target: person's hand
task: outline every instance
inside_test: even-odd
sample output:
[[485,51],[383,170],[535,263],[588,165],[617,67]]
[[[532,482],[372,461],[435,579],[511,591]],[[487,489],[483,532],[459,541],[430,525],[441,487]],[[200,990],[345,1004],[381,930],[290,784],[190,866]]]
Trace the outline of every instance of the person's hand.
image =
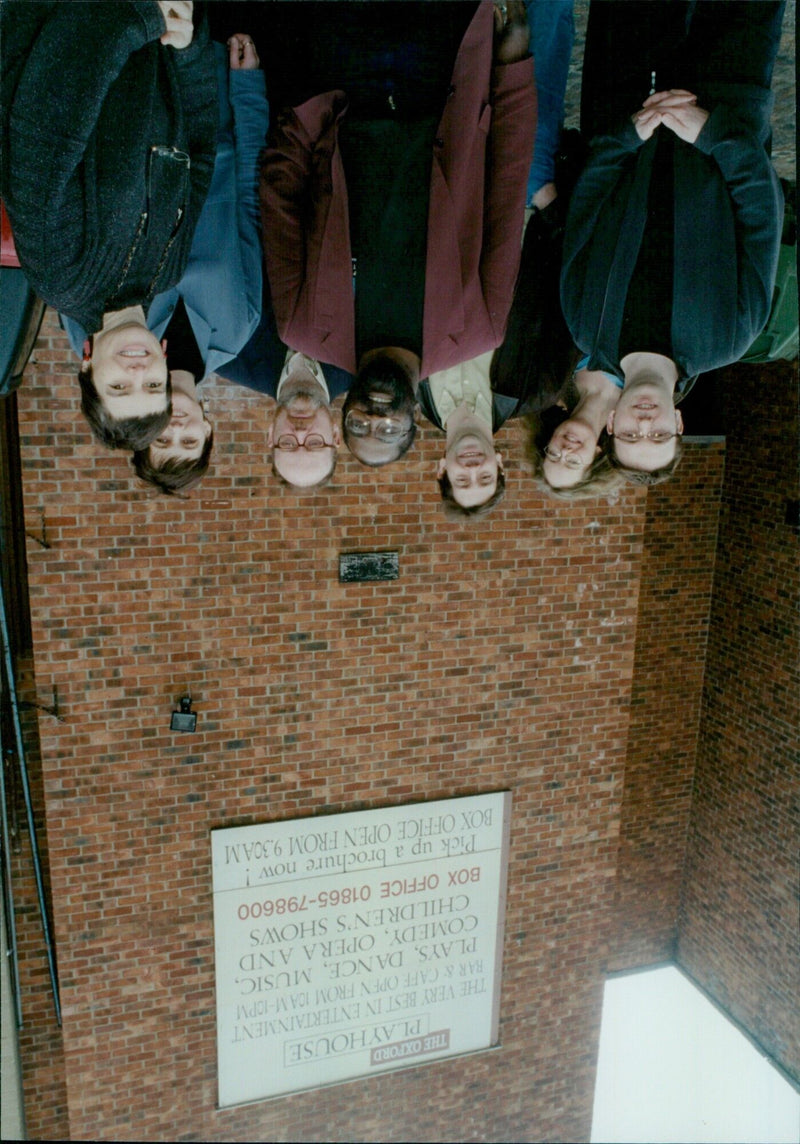
[[677,107],[689,105],[696,102],[696,98],[692,93],[682,89],[671,89],[671,90],[655,93],[648,97],[641,109],[631,117],[638,135],[644,141],[650,138],[654,131],[663,121],[662,116],[666,111]]
[[166,23],[166,31],[160,38],[161,43],[166,46],[170,46],[178,50],[186,47],[192,42],[193,30],[192,16],[193,6],[192,0],[156,0]]
[[662,124],[687,142],[694,143],[708,118],[709,113],[696,105],[696,96],[691,92],[681,89],[672,89],[664,92],[654,93],[644,103],[642,109],[632,117],[637,133],[641,139],[646,140],[651,136],[656,127]]
[[240,33],[233,35],[228,39],[227,44],[229,51],[229,65],[231,70],[254,70],[260,68],[260,61],[253,40],[246,34]]
[[647,141],[661,122],[661,116],[659,112],[655,110],[641,110],[633,115],[631,118],[638,136],[643,141]]
[[531,205],[541,211],[554,202],[557,197],[557,189],[555,183],[550,182],[545,184],[536,191],[531,200]]
[[670,90],[654,93],[649,96],[643,103],[643,108],[645,109],[658,107],[663,108],[696,103],[697,97],[692,93],[684,89],[670,89]]
[[709,117],[709,112],[695,105],[686,104],[682,106],[677,106],[661,112],[662,124],[671,130],[683,140],[691,144],[695,143],[702,129]]
[[529,27],[524,3],[520,0],[499,0],[495,3],[494,16],[495,29],[494,58],[496,64],[507,64],[520,61],[529,55]]

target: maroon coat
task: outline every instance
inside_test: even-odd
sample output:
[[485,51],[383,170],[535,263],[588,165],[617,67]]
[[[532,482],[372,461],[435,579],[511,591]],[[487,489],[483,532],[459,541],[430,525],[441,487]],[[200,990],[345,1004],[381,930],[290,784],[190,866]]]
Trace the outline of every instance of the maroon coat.
[[[501,344],[519,267],[528,173],[536,125],[536,99],[532,58],[502,66],[493,66],[493,3],[483,0],[467,30],[456,58],[448,99],[437,130],[430,184],[421,377],[470,359]],[[348,104],[343,92],[333,90],[279,116],[262,165],[260,192],[266,266],[279,333],[289,347],[356,373],[355,319],[347,191],[337,129]]]

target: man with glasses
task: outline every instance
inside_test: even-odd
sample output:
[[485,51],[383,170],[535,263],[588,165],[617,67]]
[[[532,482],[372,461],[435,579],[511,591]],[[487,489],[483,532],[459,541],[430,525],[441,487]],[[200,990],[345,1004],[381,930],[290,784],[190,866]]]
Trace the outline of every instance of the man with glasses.
[[332,37],[315,36],[314,53],[331,50],[330,68],[303,69],[325,83],[314,96],[279,114],[262,161],[261,195],[265,259],[280,336],[287,343],[358,376],[345,405],[345,438],[353,454],[366,465],[381,465],[399,458],[414,439],[413,404],[418,380],[472,358],[501,344],[517,278],[528,172],[536,121],[536,97],[524,4],[511,0],[506,4],[424,4],[334,6]]
[[275,474],[286,483],[299,488],[325,484],[332,476],[341,439],[340,431],[330,404],[330,392],[320,363],[290,349],[278,384],[276,396],[277,408],[268,432],[268,446],[272,451],[272,461]]
[[613,441],[612,464],[627,471],[643,474],[642,483],[655,483],[663,476],[672,472],[681,454],[682,414],[673,406],[678,373],[675,363],[661,354],[639,352],[626,355],[621,364],[625,377],[625,384],[615,407],[609,414],[606,428]]
[[420,358],[415,354],[399,346],[365,352],[361,363],[369,368],[353,380],[343,407],[344,437],[349,450],[365,465],[378,466],[395,461],[405,454],[413,442],[416,432],[414,417],[419,381]]

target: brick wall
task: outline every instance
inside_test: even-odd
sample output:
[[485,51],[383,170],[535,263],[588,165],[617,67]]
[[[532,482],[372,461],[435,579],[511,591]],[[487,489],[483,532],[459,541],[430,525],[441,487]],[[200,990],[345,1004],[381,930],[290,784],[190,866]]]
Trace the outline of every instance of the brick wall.
[[630,723],[627,752],[615,908],[616,935],[609,968],[621,970],[673,959],[686,841],[689,823],[711,601],[725,445],[721,442],[687,446],[679,468],[680,478],[652,488],[647,499]]
[[[432,476],[441,438],[427,427],[405,465],[375,473],[343,457],[331,487],[299,498],[274,484],[265,461],[265,401],[236,387],[219,387],[211,399],[217,442],[213,474],[190,500],[167,500],[135,486],[125,459],[94,446],[76,413],[75,384],[63,340],[49,318],[21,399],[21,431],[28,531],[38,536],[44,515],[49,550],[31,542],[28,553],[38,693],[48,703],[57,685],[64,722],[41,716],[43,772],[64,1013],[63,1046],[71,1134],[74,1138],[377,1139],[578,1139],[588,1137],[603,973],[608,950],[626,743],[645,494],[631,490],[616,504],[569,506],[539,498],[521,473],[515,427],[502,432],[510,456],[508,497],[489,521],[467,529],[442,517]],[[214,998],[209,829],[221,826],[505,788],[514,794],[499,1051],[225,1112],[216,1112]],[[386,584],[340,585],[336,576],[339,551],[397,548],[401,579]],[[200,714],[196,736],[175,736],[168,731],[170,710],[188,689]],[[37,1080],[26,1063],[28,1117],[32,1135],[45,1135]]]
[[[50,314],[19,402],[27,528],[52,546],[28,548],[38,701],[49,707],[56,686],[64,722],[40,713],[42,772],[64,1018],[61,1050],[41,1008],[38,1057],[22,1051],[28,1122],[32,1137],[128,1139],[588,1139],[603,975],[608,966],[642,964],[671,948],[688,801],[723,456],[721,446],[690,450],[673,484],[649,493],[630,488],[617,501],[569,505],[540,498],[521,471],[518,426],[505,427],[499,438],[508,456],[508,496],[492,517],[470,529],[443,519],[432,477],[442,438],[427,426],[404,464],[376,473],[343,456],[330,488],[299,497],[273,483],[265,458],[267,402],[233,386],[218,385],[210,399],[217,444],[212,476],[187,500],[168,500],[135,485],[125,458],[95,447],[76,410],[74,366]],[[514,791],[499,1050],[223,1112],[217,1111],[209,830],[216,827],[501,789]],[[383,584],[338,584],[337,554],[354,549],[397,549],[401,579]],[[177,736],[167,730],[176,699],[190,690],[199,716],[197,735]],[[652,707],[664,689],[678,700]],[[652,740],[661,766],[647,763]],[[49,1044],[54,1068],[42,1068]]]
[[786,524],[786,501],[798,501],[798,367],[783,363],[762,374],[756,367],[742,368],[726,391],[727,457],[695,788],[684,884],[678,955],[681,964],[796,1078],[800,1080],[800,955],[797,892],[800,773],[800,654],[798,608],[800,583],[797,533]]
[[[23,1022],[18,1032],[20,1059],[24,1067],[26,1091],[34,1098],[27,1101],[27,1128],[30,1136],[36,1131],[38,1138],[55,1140],[69,1138],[69,1118],[62,1039],[55,1008],[37,890],[24,802],[17,769],[6,767],[6,791],[12,837],[11,858],[20,990]],[[17,696],[26,756],[26,761],[51,939],[56,955],[58,940],[53,925],[54,914],[49,869],[49,850],[44,808],[42,773],[33,664],[31,655],[17,659]]]

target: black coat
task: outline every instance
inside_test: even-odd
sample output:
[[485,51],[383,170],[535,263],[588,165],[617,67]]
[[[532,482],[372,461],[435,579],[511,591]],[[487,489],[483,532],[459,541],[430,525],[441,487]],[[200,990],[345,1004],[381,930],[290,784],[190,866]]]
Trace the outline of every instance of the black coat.
[[213,50],[204,20],[187,49],[177,50],[158,43],[166,27],[156,0],[122,0],[89,4],[9,2],[0,9],[3,57],[2,106],[2,187],[22,268],[38,295],[92,332],[100,329],[103,312],[146,302],[155,294],[178,282],[185,270],[194,230],[211,181],[215,156],[218,100]]
[[[671,329],[672,355],[683,379],[739,360],[765,326],[769,316],[781,236],[783,199],[780,185],[764,145],[769,131],[770,93],[749,87],[736,92],[737,106],[720,99],[693,146],[674,137],[674,237]],[[629,120],[615,133],[593,139],[590,158],[572,196],[566,225],[561,282],[563,312],[576,346],[589,357],[588,368],[608,371],[621,378],[619,343],[629,281],[634,270],[646,222],[649,184],[656,144],[655,136],[643,144]]]

